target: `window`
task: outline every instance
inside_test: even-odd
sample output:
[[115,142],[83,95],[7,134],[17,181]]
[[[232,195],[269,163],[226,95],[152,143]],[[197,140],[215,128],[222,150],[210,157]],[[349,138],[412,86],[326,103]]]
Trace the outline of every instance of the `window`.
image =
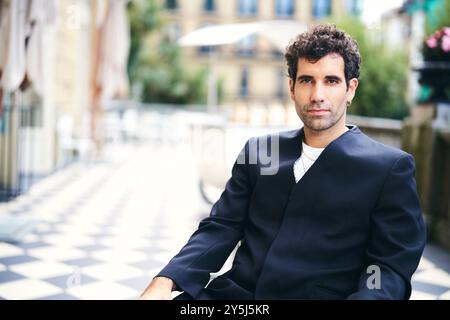
[[171,42],[175,42],[181,36],[181,32],[180,25],[176,23],[172,23],[167,25],[166,26],[164,29],[166,34],[168,38]]
[[177,0],[166,0],[166,9],[168,9],[173,10],[178,8]]
[[200,46],[198,51],[202,54],[209,54],[210,52],[214,52],[215,50],[216,49],[212,46]]
[[241,70],[240,89],[239,93],[240,97],[248,97],[249,92],[248,91],[248,81],[249,73],[247,68],[245,68]]
[[275,7],[276,16],[281,17],[288,17],[293,15],[294,13],[294,1],[292,0],[276,0],[276,9]]
[[313,0],[313,16],[316,18],[322,18],[331,15],[331,0]]
[[361,7],[360,9],[361,0],[345,0],[345,2],[346,12],[350,14],[351,15],[359,15]]
[[23,109],[21,111],[20,123],[21,127],[42,127],[43,125],[43,119],[42,108],[39,104],[39,106],[22,106]]
[[239,0],[238,7],[238,11],[239,15],[256,15],[257,11],[257,1],[255,0]]
[[282,99],[285,95],[286,94],[285,90],[286,78],[285,72],[282,70],[277,70],[277,75],[276,94],[277,98],[278,98]]
[[238,42],[237,47],[238,47],[237,51],[239,55],[244,56],[251,56],[255,54],[256,39],[256,35],[249,35]]
[[215,11],[215,4],[214,0],[206,0],[204,1],[204,5],[203,7],[204,11],[210,12]]

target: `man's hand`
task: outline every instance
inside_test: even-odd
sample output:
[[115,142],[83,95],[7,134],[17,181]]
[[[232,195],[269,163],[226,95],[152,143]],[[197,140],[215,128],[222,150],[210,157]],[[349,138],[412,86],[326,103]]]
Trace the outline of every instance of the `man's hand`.
[[172,300],[172,292],[175,288],[175,284],[171,279],[164,277],[155,277],[144,291],[139,298],[141,300]]

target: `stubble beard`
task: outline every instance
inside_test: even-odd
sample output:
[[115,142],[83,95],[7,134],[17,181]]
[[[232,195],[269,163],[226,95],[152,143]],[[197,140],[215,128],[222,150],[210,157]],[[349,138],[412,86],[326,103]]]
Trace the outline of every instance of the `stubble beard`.
[[313,131],[324,131],[329,129],[338,123],[342,119],[345,114],[345,110],[340,114],[338,114],[340,108],[335,108],[329,105],[313,105],[317,108],[329,110],[329,114],[325,117],[313,116],[308,114],[306,111],[314,107],[308,104],[302,106],[300,110],[301,110],[301,119],[303,122],[304,126]]

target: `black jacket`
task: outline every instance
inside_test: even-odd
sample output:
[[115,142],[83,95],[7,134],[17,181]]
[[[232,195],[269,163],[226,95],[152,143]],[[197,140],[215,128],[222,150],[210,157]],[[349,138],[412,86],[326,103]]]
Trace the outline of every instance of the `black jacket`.
[[[158,275],[173,278],[179,289],[198,299],[408,299],[411,292],[411,277],[418,265],[426,241],[426,232],[415,183],[415,166],[412,156],[400,150],[386,146],[369,138],[355,126],[349,126],[349,130],[327,146],[320,156],[299,182],[295,183],[293,165],[301,153],[303,129],[279,133],[279,168],[275,175],[261,175],[262,162],[250,164],[248,155],[257,151],[249,146],[270,137],[253,138],[247,142],[242,152],[247,156],[245,164],[234,163],[232,176],[219,200],[214,204],[210,216],[201,221],[198,229],[183,248]],[[240,239],[242,241],[230,271],[215,279],[204,289],[210,278],[210,273],[218,271]],[[374,286],[377,267],[380,272],[380,289],[367,287],[367,281]]]

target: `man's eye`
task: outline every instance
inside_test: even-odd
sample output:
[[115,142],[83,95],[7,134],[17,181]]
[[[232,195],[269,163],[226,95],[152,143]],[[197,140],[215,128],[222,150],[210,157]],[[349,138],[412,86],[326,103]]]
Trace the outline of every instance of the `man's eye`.
[[329,79],[328,82],[330,84],[337,84],[338,82],[338,80],[334,79]]
[[300,83],[306,83],[304,84],[309,83],[311,82],[311,79],[300,79]]

